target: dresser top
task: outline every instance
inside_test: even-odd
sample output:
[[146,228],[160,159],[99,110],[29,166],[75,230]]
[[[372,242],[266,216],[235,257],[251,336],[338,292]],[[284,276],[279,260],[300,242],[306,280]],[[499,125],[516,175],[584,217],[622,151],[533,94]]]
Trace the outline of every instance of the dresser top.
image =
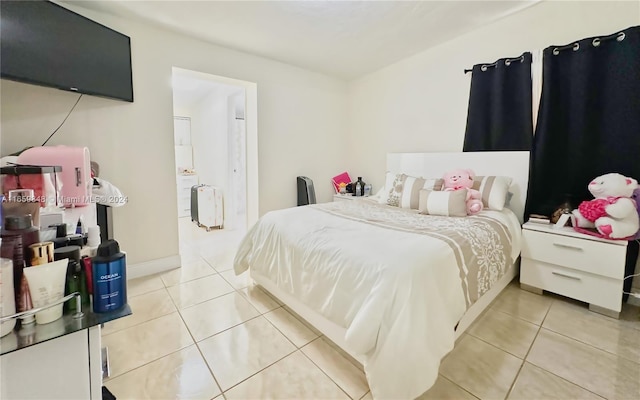
[[628,241],[624,240],[610,240],[577,232],[571,227],[553,228],[556,226],[551,223],[547,224],[528,222],[521,227],[526,230],[536,231],[541,232],[576,238],[595,241],[622,246],[627,246]]

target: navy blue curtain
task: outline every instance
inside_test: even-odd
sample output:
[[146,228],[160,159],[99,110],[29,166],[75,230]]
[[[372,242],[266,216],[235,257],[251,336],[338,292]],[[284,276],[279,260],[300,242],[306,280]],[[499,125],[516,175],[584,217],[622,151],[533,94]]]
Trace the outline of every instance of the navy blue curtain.
[[[573,43],[545,48],[543,56],[543,79],[542,94],[532,152],[532,166],[527,205],[527,213],[548,214],[567,199],[577,206],[582,201],[594,198],[587,190],[588,184],[594,177],[614,171],[640,180],[640,26],[635,26],[609,35],[584,39]],[[638,255],[638,243],[630,242],[629,251],[636,253],[629,256],[628,268]],[[631,284],[631,278],[625,282],[625,287]]]
[[532,119],[532,91],[531,66],[532,54],[527,52],[519,57],[501,59],[491,64],[478,64],[473,66],[466,130],[464,140],[463,151],[516,151],[520,150],[529,151],[531,148],[533,132]]
[[542,95],[532,153],[532,172],[528,202],[529,212],[547,214],[567,197],[572,197],[575,203],[592,198],[586,186],[595,177],[612,171],[640,179],[640,27],[633,27],[608,36],[588,38],[563,46],[552,46],[545,49],[543,56],[543,78]]

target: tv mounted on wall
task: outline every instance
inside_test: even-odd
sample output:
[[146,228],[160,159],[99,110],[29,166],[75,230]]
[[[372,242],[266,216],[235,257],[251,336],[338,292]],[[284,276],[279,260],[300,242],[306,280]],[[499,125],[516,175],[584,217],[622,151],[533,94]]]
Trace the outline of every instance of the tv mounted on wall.
[[48,1],[9,1],[1,0],[0,5],[0,74],[2,78],[87,94],[133,102],[130,38],[80,15]]

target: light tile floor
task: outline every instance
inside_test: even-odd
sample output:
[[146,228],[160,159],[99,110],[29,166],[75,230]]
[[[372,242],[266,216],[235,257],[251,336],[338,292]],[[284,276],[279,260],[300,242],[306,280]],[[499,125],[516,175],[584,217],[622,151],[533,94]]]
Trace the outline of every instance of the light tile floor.
[[[184,255],[181,269],[129,281],[129,299],[134,315],[105,325],[102,342],[110,348],[112,375],[104,384],[120,399],[247,399],[270,398],[293,399],[371,399],[364,373],[319,335],[244,276],[236,277],[231,270],[233,257],[242,232],[216,231],[206,234],[187,223],[180,224],[190,239],[181,249]],[[626,306],[620,321],[590,312],[583,304],[554,295],[541,296],[520,290],[514,281],[459,340],[454,349],[442,362],[438,382],[420,399],[640,399],[640,309]]]

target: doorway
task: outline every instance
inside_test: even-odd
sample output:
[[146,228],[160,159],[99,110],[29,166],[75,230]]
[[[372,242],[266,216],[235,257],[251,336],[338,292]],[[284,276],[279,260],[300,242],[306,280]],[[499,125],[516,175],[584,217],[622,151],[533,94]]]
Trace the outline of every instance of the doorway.
[[[258,215],[257,182],[257,92],[255,83],[242,81],[173,67],[172,81],[173,93],[175,158],[180,253],[183,259],[201,256],[226,242],[236,242],[256,220]],[[194,189],[200,204],[192,201],[192,186],[201,186]],[[202,196],[208,191],[211,196]]]

